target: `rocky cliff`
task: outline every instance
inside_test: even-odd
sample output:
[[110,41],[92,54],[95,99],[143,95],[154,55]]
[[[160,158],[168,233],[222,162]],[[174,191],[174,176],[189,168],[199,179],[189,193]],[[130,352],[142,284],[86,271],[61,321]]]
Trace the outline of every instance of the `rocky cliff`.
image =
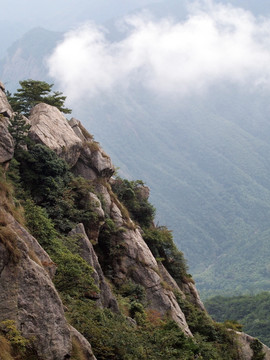
[[[78,120],[72,119],[68,122],[57,108],[41,103],[33,108],[29,117],[31,145],[15,155],[17,163],[11,161],[14,153],[14,142],[8,130],[12,112],[1,84],[0,89],[0,161],[2,165],[0,189],[0,347],[2,359],[26,359],[30,351],[32,359],[55,360],[69,359],[111,359],[155,359],[164,358],[164,351],[176,335],[166,359],[197,359],[222,358],[220,348],[229,349],[233,355],[223,358],[251,360],[256,352],[264,351],[267,360],[270,356],[270,350],[266,348],[254,350],[251,345],[255,340],[222,328],[213,322],[206,313],[195,286],[187,273],[174,279],[171,264],[175,255],[179,256],[168,237],[158,243],[154,236],[147,245],[146,237],[147,229],[130,216],[127,208],[121,203],[113,190],[115,181],[112,177],[115,170],[109,157]],[[141,339],[136,351],[124,349],[125,340],[115,331],[105,338],[106,344],[100,342],[104,334],[113,328]],[[150,191],[141,184],[135,189],[127,188],[122,198],[128,200],[138,197],[145,207]],[[25,343],[18,345],[11,333],[12,325]],[[164,235],[169,233],[159,229],[151,222],[151,234]],[[154,242],[164,253],[164,259],[159,258],[151,246]],[[16,200],[16,185],[22,193],[20,201]],[[212,344],[211,352],[205,347],[205,343]],[[40,156],[50,150],[46,156],[42,161]],[[119,336],[114,344],[110,342],[115,336]],[[115,324],[121,320],[121,330]],[[89,272],[85,279],[86,285],[81,278]],[[36,181],[35,171],[40,172]],[[44,165],[50,156],[50,163]],[[92,319],[84,324],[86,318]],[[150,345],[154,347],[151,354]]]

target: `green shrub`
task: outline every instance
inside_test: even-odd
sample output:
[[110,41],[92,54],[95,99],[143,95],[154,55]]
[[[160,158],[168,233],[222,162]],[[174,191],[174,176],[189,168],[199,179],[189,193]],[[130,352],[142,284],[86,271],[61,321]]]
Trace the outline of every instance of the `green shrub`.
[[61,293],[74,297],[80,297],[95,298],[99,290],[95,284],[92,276],[93,268],[89,265],[78,254],[74,254],[67,250],[63,250],[61,251],[57,251],[55,256],[53,258],[57,265],[57,271],[54,280],[56,287]]
[[15,153],[21,145],[26,145],[28,142],[28,133],[31,126],[30,124],[26,124],[25,120],[21,114],[15,114],[10,120],[10,125],[9,123],[8,129],[10,133],[14,140],[15,146]]
[[31,233],[47,251],[53,250],[56,246],[56,239],[58,234],[57,233],[52,222],[48,217],[47,213],[45,209],[41,207],[36,205],[32,200],[28,199],[24,205],[25,212],[26,224]]
[[126,206],[130,214],[132,219],[138,222],[141,227],[149,227],[152,223],[154,219],[155,213],[155,208],[149,203],[148,199],[142,196],[142,188],[144,187],[144,183],[140,180],[133,181],[123,180],[118,177],[112,186],[112,189],[117,196],[120,201]]
[[132,280],[128,280],[119,287],[118,292],[120,294],[124,297],[128,297],[131,301],[138,301],[143,302],[145,299],[146,294],[145,291],[144,287],[142,285],[134,283]]
[[57,229],[64,233],[68,233],[75,225],[81,222],[87,227],[92,223],[97,222],[97,216],[89,200],[89,192],[93,190],[88,180],[79,177],[75,177],[70,171],[66,162],[58,157],[56,153],[43,145],[38,144],[31,147],[28,152],[22,150],[17,158],[19,166],[19,174],[13,170],[11,175],[17,183],[19,181],[22,186],[27,193],[27,197],[31,197],[36,204],[46,209],[47,214],[52,220]]
[[161,260],[163,264],[171,275],[181,287],[183,281],[189,276],[187,273],[187,266],[186,261],[182,252],[178,250],[176,246],[173,241],[172,232],[164,226],[158,227],[152,227],[144,230],[143,237],[146,243],[150,249],[155,258]]
[[257,339],[255,339],[251,342],[250,347],[253,352],[252,360],[264,360],[265,358],[265,353],[263,351],[263,346],[261,342]]
[[33,342],[35,338],[27,339],[21,335],[20,331],[16,328],[15,321],[7,319],[0,323],[0,354],[1,360],[40,360],[34,348]]

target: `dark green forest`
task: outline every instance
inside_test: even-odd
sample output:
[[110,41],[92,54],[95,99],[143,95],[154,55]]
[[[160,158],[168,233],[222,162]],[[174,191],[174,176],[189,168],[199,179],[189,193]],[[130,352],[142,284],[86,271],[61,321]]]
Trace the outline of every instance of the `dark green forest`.
[[212,318],[219,322],[236,321],[243,326],[243,331],[253,336],[258,338],[267,345],[270,346],[270,292],[263,292],[256,295],[246,295],[231,297],[223,297],[219,296],[206,300],[205,305]]

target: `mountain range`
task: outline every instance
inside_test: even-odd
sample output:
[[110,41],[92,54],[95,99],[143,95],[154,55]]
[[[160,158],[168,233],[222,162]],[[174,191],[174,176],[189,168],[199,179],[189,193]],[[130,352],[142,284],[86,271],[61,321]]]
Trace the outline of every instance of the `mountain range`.
[[[270,290],[269,271],[270,201],[270,163],[269,93],[263,89],[254,90],[230,84],[215,85],[202,96],[174,97],[162,97],[149,91],[138,84],[128,89],[101,95],[93,99],[79,99],[72,106],[74,116],[83,120],[86,127],[110,154],[121,175],[130,179],[142,179],[151,189],[151,200],[158,209],[157,219],[172,229],[177,245],[185,253],[189,266],[203,297],[219,294],[241,294]],[[62,38],[64,33],[37,28],[27,33],[13,44],[0,62],[0,75],[8,90],[14,92],[20,80],[27,78],[39,79],[57,83],[57,79],[49,78],[45,61]],[[150,4],[147,9],[158,17],[173,14],[178,20],[185,16],[183,6],[174,0],[165,4],[161,2]],[[232,4],[252,10],[255,15],[267,14],[270,10],[267,2],[237,1]],[[104,20],[111,31],[108,36],[115,40],[122,36],[108,18]]]

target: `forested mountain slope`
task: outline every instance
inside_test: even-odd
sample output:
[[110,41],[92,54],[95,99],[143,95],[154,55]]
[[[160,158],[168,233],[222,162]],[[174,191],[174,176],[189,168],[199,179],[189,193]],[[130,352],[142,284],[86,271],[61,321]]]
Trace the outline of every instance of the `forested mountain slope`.
[[[177,94],[165,97],[137,85],[128,87],[128,91],[121,89],[86,100],[75,99],[74,116],[83,119],[86,128],[94,132],[97,138],[111,155],[115,164],[120,167],[121,175],[130,179],[143,178],[151,188],[151,200],[158,209],[157,220],[168,225],[172,229],[178,247],[185,252],[190,269],[204,298],[214,294],[239,294],[269,290],[269,231],[270,191],[269,94],[263,87],[247,88],[230,84],[223,84],[211,88],[201,96],[191,96],[179,98]],[[45,65],[47,57],[62,35],[37,28],[26,35],[11,48],[6,59],[1,64],[1,73],[8,90],[15,91],[17,82],[23,78],[42,78],[50,82]],[[175,18],[182,16],[179,2],[171,1],[165,11],[166,6],[163,2],[151,4],[150,9],[157,18],[175,9]],[[237,4],[250,9],[257,15],[262,13],[261,3],[237,1]],[[108,38],[117,39],[121,34],[116,31],[116,27],[110,23]],[[75,83],[72,90],[76,93],[79,86]],[[264,11],[268,12],[267,4],[263,1]]]
[[227,298],[219,296],[207,300],[205,304],[212,317],[217,321],[221,321],[223,322],[227,320],[236,321],[243,325],[243,330],[248,333],[261,339],[266,344],[270,345],[270,325],[269,310],[270,296],[269,292],[264,292],[256,295],[236,296]]
[[[215,323],[206,312],[191,277],[188,273],[183,255],[174,245],[171,232],[164,226],[154,226],[154,207],[148,202],[149,190],[142,181],[130,181],[113,177],[115,170],[110,158],[77,119],[72,118],[68,121],[58,109],[47,102],[59,104],[59,94],[41,94],[45,84],[32,82],[32,89],[39,89],[40,99],[48,103],[38,103],[31,109],[28,119],[22,114],[14,113],[4,93],[4,87],[0,83],[0,206],[0,354],[5,359],[62,360],[70,358],[74,360],[183,359],[249,360],[270,358],[270,349],[254,338],[227,328],[222,324]],[[23,98],[26,103],[33,99],[28,95]]]

